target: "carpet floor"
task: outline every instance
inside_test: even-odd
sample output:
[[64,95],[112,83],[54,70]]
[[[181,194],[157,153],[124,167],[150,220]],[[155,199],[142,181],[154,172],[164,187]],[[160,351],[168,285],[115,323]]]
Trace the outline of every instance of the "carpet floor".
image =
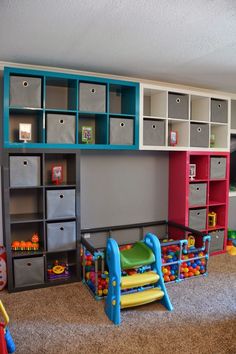
[[113,325],[105,315],[102,301],[95,301],[84,285],[80,283],[10,294],[5,291],[1,292],[0,296],[10,316],[10,323],[9,327],[17,347],[16,354],[45,354],[67,354],[123,353],[130,354],[136,353],[171,354],[179,353],[190,354],[236,354],[236,258],[225,254],[210,258],[209,266],[209,276],[186,280],[178,284],[169,284],[168,291],[174,307],[174,312],[168,312],[158,302],[132,309],[122,311],[122,322],[120,326]]

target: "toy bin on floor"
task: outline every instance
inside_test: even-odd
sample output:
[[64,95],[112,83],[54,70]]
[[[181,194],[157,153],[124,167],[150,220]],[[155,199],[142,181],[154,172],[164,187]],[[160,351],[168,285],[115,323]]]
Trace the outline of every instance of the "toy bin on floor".
[[[108,269],[105,261],[106,247],[106,240],[111,237],[115,239],[119,245],[120,251],[131,248],[137,241],[142,240],[145,235],[149,232],[157,235],[161,243],[162,261],[162,271],[165,283],[179,282],[189,278],[194,278],[207,275],[208,267],[210,240],[210,236],[205,235],[201,232],[172,222],[161,221],[159,222],[146,223],[122,226],[82,230],[82,237],[81,241],[82,245],[83,282],[87,285],[96,299],[100,299],[107,295],[107,291],[109,275],[107,269]],[[135,270],[125,270],[121,275],[129,275],[138,273],[148,271],[148,266]]]

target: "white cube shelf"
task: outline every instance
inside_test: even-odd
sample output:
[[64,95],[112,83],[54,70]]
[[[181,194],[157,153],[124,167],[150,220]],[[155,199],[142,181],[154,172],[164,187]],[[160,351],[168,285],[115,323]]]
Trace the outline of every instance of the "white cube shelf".
[[[198,91],[177,89],[176,87],[170,87],[148,84],[140,84],[140,150],[183,150],[216,151],[229,151],[230,145],[230,122],[234,129],[236,129],[236,100],[231,101],[229,97]],[[148,144],[147,133],[145,129],[147,129],[147,120],[157,121],[161,121],[165,122],[165,139],[164,146],[161,139],[162,145],[155,145],[155,143]],[[191,144],[190,140],[191,130],[196,124],[207,126],[209,127],[209,140],[203,144]],[[218,108],[213,105],[218,102],[222,102],[226,105],[227,117],[227,121],[224,116],[221,123],[219,113],[216,118],[219,122],[212,120],[213,110]],[[177,134],[177,143],[174,145],[170,145],[170,138],[169,140],[170,131],[175,131]],[[231,108],[233,113],[232,120],[230,118]],[[180,107],[182,103],[184,107]]]

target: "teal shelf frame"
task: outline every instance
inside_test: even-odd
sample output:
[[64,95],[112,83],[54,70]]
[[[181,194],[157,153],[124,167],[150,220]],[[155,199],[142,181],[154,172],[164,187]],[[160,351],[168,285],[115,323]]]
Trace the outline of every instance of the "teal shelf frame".
[[[66,149],[85,149],[90,150],[94,149],[101,150],[139,150],[139,110],[140,88],[140,84],[136,82],[117,80],[106,78],[71,74],[36,70],[8,67],[4,67],[4,88],[3,107],[4,111],[3,134],[3,148],[16,148],[27,149],[31,148]],[[38,77],[42,79],[42,108],[16,107],[10,106],[10,76],[12,75]],[[40,113],[42,121],[42,131],[40,137],[40,142],[10,142],[10,112],[12,111],[22,113],[26,112],[30,113]],[[76,135],[75,144],[52,144],[46,142],[46,113],[51,113],[74,114],[76,119],[75,129],[76,131]],[[65,80],[75,80],[75,109],[56,109],[46,107],[46,79]],[[84,112],[79,110],[79,82],[106,84],[106,113],[92,112]],[[106,137],[106,144],[83,144],[79,143],[79,123],[80,115],[84,115],[106,115],[107,124],[106,125],[106,130],[104,134]],[[133,145],[115,145],[109,144],[109,118],[111,117],[124,118],[126,117],[134,120],[134,140]],[[129,114],[121,113],[116,113],[110,112],[110,85],[119,87],[134,88],[133,106],[131,110],[134,113],[126,112]]]

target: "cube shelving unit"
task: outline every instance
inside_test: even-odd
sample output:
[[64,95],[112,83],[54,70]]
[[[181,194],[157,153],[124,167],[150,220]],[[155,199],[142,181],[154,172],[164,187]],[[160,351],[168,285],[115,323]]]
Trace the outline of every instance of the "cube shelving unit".
[[[80,249],[79,245],[80,237],[80,174],[79,170],[80,162],[79,152],[70,150],[36,151],[29,148],[25,154],[17,149],[9,149],[4,152],[3,194],[4,204],[4,226],[8,265],[8,290],[11,292],[67,283],[80,280]],[[67,263],[69,275],[52,281],[47,274],[48,266],[57,261]],[[63,171],[61,180],[59,184],[54,184],[52,180],[52,166],[61,166]],[[35,250],[27,248],[32,236],[37,233],[39,237],[39,247]],[[22,242],[18,248],[12,250],[12,243],[17,241]],[[20,247],[24,245],[24,250]]]
[[[226,96],[217,96],[195,91],[185,90],[179,90],[172,88],[167,88],[160,86],[145,84],[140,84],[140,150],[162,150],[177,151],[181,150],[202,151],[206,150],[213,151],[228,151],[230,142],[230,98]],[[170,138],[171,132],[175,132],[177,137],[177,144],[172,144]]]
[[[227,239],[228,211],[229,181],[229,152],[217,152],[187,151],[185,152],[171,152],[169,162],[169,220],[198,230],[204,233],[212,236],[210,251],[213,255],[225,252]],[[216,222],[214,226],[209,225],[208,214],[212,212],[216,214]],[[190,178],[190,165],[195,165],[196,171],[195,177]]]
[[[139,143],[139,83],[135,82],[84,76],[15,68],[4,68],[4,148],[46,148],[69,149],[111,149],[122,150],[126,149],[133,150],[138,149]],[[19,123],[31,124],[31,141],[22,141],[19,136]],[[81,127],[88,127],[92,136],[85,144],[81,136]],[[121,138],[127,134],[132,138],[128,140]],[[115,128],[110,123],[117,117]],[[115,135],[116,139],[110,139]]]

